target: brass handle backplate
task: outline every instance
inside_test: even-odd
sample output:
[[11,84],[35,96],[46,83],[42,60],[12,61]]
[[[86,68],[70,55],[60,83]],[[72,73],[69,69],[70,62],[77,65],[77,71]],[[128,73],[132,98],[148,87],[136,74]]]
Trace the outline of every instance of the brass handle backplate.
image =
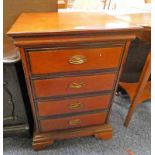
[[69,121],[69,125],[74,126],[74,125],[78,125],[82,122],[81,121],[80,119],[74,119]]
[[86,62],[86,57],[82,55],[74,55],[69,58],[69,63],[72,64],[82,64]]
[[69,88],[74,89],[78,89],[82,88],[85,84],[84,82],[72,82],[69,86]]
[[69,105],[69,109],[73,110],[80,109],[82,106],[82,104],[78,102],[77,103],[73,103]]

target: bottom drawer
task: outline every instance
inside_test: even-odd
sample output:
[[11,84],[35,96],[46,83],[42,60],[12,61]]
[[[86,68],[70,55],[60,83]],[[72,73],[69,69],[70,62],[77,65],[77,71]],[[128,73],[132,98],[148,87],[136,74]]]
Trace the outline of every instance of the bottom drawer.
[[72,116],[70,117],[60,118],[44,120],[40,120],[40,123],[41,131],[46,132],[46,131],[50,131],[60,129],[67,129],[79,127],[89,126],[93,125],[104,124],[105,122],[106,117],[107,113],[108,112],[100,112],[98,113],[89,114],[83,115]]

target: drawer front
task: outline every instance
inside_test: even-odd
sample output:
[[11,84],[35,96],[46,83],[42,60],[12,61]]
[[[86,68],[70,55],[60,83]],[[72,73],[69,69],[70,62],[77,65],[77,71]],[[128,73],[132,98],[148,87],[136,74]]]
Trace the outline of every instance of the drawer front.
[[34,79],[33,85],[34,83],[35,93],[36,97],[45,97],[61,95],[68,95],[80,93],[84,93],[91,92],[107,90],[112,90],[113,88],[114,83],[116,75],[117,74],[103,74],[101,75],[85,76],[75,77],[59,78],[53,79],[35,80]]
[[106,117],[107,113],[105,112],[99,112],[101,113],[89,114],[77,116],[68,117],[64,118],[51,119],[45,120],[40,120],[41,131],[45,131],[43,132],[50,131],[60,129],[67,129],[81,127],[87,126],[100,124],[104,124],[105,122]]
[[31,70],[32,74],[42,74],[51,73],[62,72],[75,71],[90,70],[101,69],[110,68],[114,68],[119,67],[121,55],[122,55],[122,47],[115,47],[111,48],[102,48],[84,49],[80,49],[60,50],[53,50],[33,52],[28,52],[30,62],[31,66]]
[[53,115],[69,113],[80,112],[95,110],[100,109],[107,109],[111,98],[111,95],[105,95],[101,96],[90,97],[82,98],[68,99],[56,101],[45,101],[47,102],[39,101],[38,104],[38,115],[40,116],[44,116]]

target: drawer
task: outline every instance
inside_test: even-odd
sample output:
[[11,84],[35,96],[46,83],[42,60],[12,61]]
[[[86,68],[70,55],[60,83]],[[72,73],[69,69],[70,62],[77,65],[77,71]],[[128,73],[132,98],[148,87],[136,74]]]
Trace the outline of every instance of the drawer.
[[101,96],[89,97],[81,98],[67,99],[63,100],[47,101],[39,101],[38,104],[38,115],[40,116],[44,116],[53,115],[69,113],[80,112],[95,110],[100,109],[107,109],[111,98],[111,95],[103,95]]
[[72,77],[59,78],[53,79],[35,80],[33,82],[35,93],[35,94],[37,98],[41,97],[45,97],[63,95],[69,95],[81,93],[85,93],[99,91],[108,90],[112,90],[114,85],[116,74],[103,74],[101,75],[86,76]]
[[101,113],[89,114],[82,115],[76,116],[74,116],[62,118],[52,119],[44,120],[40,120],[40,123],[41,131],[46,132],[46,131],[50,131],[60,129],[67,129],[81,127],[87,126],[94,125],[104,124],[105,123],[105,119],[106,119],[107,112],[99,112]]
[[113,47],[111,48],[102,48],[84,49],[80,49],[60,50],[52,50],[38,51],[28,52],[31,69],[32,74],[44,74],[48,73],[67,72],[73,71],[92,70],[110,68],[114,68],[119,67],[120,62],[122,53],[122,47]]

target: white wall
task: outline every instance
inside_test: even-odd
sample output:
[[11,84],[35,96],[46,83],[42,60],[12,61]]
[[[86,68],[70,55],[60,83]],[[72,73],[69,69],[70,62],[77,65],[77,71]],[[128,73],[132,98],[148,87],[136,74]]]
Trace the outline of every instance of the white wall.
[[116,9],[120,9],[118,8],[122,9],[129,8],[132,6],[136,6],[134,7],[138,6],[143,5],[145,4],[144,0],[112,0],[116,5]]

